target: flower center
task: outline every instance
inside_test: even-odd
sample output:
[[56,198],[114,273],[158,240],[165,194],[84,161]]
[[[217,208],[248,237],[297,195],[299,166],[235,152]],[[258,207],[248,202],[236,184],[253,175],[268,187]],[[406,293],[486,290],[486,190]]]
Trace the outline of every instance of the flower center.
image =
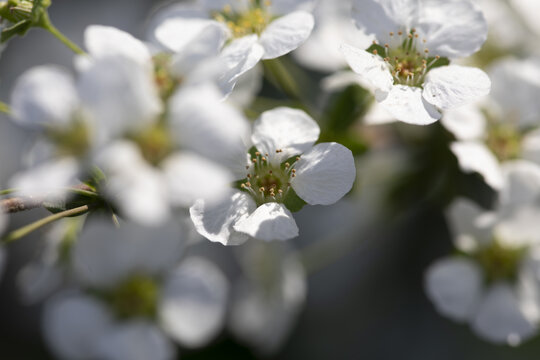
[[213,14],[214,19],[225,24],[231,30],[233,37],[237,38],[252,34],[260,35],[271,21],[273,19],[267,9],[271,5],[271,1],[249,0],[248,10],[241,12],[234,12],[230,5],[226,5],[221,12],[217,12]]
[[[269,154],[262,155],[259,151],[255,153],[251,160],[251,165],[247,166],[248,173],[245,182],[241,183],[240,187],[251,194],[255,200],[258,206],[268,202],[283,202],[288,193],[291,186],[290,179],[296,177],[296,171],[294,168],[295,163],[301,158],[297,157],[292,161],[288,161],[280,165],[275,165],[270,161]],[[275,153],[280,153],[283,151],[278,149]]]
[[127,318],[142,317],[151,318],[155,316],[157,307],[157,303],[159,292],[159,288],[154,279],[144,275],[134,275],[123,282],[116,288],[105,295],[105,299],[109,302],[115,313],[120,318]]
[[496,122],[489,122],[486,142],[488,147],[495,155],[500,162],[519,158],[521,153],[521,148],[522,136],[516,127],[512,123]]
[[84,156],[90,147],[90,143],[91,143],[89,130],[86,124],[80,116],[76,115],[74,120],[67,125],[61,128],[50,129],[47,134],[49,138],[55,145],[59,156],[76,156],[80,157]]
[[442,58],[438,55],[434,56],[430,56],[429,49],[425,47],[426,39],[419,40],[419,36],[414,28],[407,32],[399,31],[390,33],[391,44],[378,45],[374,40],[374,46],[370,48],[375,55],[381,56],[388,65],[394,78],[394,84],[398,84],[410,86],[421,87],[428,71],[437,65],[436,62]]
[[491,283],[500,280],[514,280],[517,274],[519,265],[525,252],[525,248],[507,248],[500,245],[497,241],[493,241],[490,245],[481,249],[474,255],[477,260],[483,269],[486,277],[486,282]]
[[170,135],[164,125],[160,123],[153,125],[145,130],[133,134],[129,134],[127,138],[135,142],[138,146],[145,160],[150,164],[157,166],[173,151],[174,145]]

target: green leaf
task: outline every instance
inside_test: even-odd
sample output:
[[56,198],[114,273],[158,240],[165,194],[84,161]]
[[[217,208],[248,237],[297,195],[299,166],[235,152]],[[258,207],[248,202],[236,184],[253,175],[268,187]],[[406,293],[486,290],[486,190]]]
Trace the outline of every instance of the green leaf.
[[356,84],[347,86],[343,91],[332,95],[325,110],[323,115],[325,130],[335,133],[341,133],[348,132],[349,128],[361,117],[367,113],[373,100],[373,97],[369,91]]

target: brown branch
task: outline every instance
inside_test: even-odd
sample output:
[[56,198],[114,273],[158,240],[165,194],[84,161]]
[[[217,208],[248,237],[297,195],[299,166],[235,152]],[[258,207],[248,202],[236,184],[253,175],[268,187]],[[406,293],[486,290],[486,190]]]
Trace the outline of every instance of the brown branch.
[[0,208],[3,209],[7,213],[15,213],[28,210],[34,209],[42,206],[45,197],[15,197],[7,199],[0,200]]

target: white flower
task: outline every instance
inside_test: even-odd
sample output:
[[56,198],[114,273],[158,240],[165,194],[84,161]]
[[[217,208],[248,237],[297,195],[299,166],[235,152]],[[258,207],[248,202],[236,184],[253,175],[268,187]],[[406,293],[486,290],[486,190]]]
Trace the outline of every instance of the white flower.
[[169,223],[156,228],[147,228],[123,222],[118,229],[111,223],[93,221],[89,222],[75,246],[72,259],[76,277],[83,288],[93,290],[89,292],[63,293],[47,302],[43,322],[45,337],[55,354],[61,358],[70,359],[171,359],[176,355],[171,339],[189,348],[204,346],[219,332],[224,322],[228,284],[221,272],[211,263],[201,258],[189,257],[177,265],[185,250],[182,229],[176,224]]
[[374,87],[376,100],[398,120],[414,124],[424,125],[432,123],[441,118],[441,110],[446,110],[470,103],[476,98],[486,95],[490,89],[490,81],[486,74],[479,69],[456,65],[438,66],[444,59],[467,56],[478,50],[487,37],[487,27],[482,15],[468,0],[448,2],[442,1],[418,1],[408,0],[397,3],[380,0],[356,1],[353,7],[353,16],[358,27],[368,34],[373,34],[380,47],[371,53],[346,44],[342,45],[341,50],[351,68]]
[[[251,0],[229,1],[209,1],[201,0],[192,5],[180,5],[172,8],[167,8],[157,17],[163,22],[155,28],[155,37],[161,44],[170,49],[177,51],[184,49],[195,33],[200,33],[201,29],[205,29],[219,25],[224,29],[229,42],[224,48],[220,56],[229,72],[222,77],[222,87],[227,93],[233,88],[237,78],[255,65],[260,59],[273,59],[289,53],[303,43],[309,36],[314,25],[314,19],[310,13],[300,9],[309,7],[311,1],[257,1]],[[216,30],[214,35],[209,34],[207,43],[224,44],[223,31]]]
[[459,199],[451,207],[449,217],[454,233],[454,244],[465,254],[460,256],[450,256],[437,261],[428,268],[425,280],[426,292],[439,312],[457,321],[470,323],[476,333],[487,341],[516,345],[536,334],[540,317],[540,282],[538,278],[539,272],[540,236],[537,230],[537,225],[540,220],[540,209],[537,202],[540,197],[540,171],[536,166],[525,162],[507,163],[503,168],[505,176],[499,203],[495,211],[483,211],[468,200]]
[[299,260],[281,243],[250,242],[248,246],[244,247],[239,260],[244,273],[235,283],[233,290],[231,311],[229,326],[234,336],[255,349],[259,353],[268,356],[273,354],[280,349],[290,333],[303,306],[306,297],[307,285],[304,270]]
[[198,232],[210,240],[227,245],[243,243],[250,237],[265,240],[285,240],[297,236],[298,229],[290,211],[287,207],[289,196],[295,194],[307,203],[313,205],[329,205],[335,203],[350,190],[356,176],[353,156],[350,150],[337,143],[323,143],[314,145],[318,138],[320,130],[315,121],[302,111],[288,108],[277,108],[263,113],[255,122],[251,139],[254,148],[253,153],[245,155],[249,145],[242,150],[242,143],[239,136],[238,143],[221,156],[228,154],[229,166],[236,170],[237,178],[242,180],[239,190],[231,190],[229,196],[218,202],[199,200],[190,209],[191,217]]

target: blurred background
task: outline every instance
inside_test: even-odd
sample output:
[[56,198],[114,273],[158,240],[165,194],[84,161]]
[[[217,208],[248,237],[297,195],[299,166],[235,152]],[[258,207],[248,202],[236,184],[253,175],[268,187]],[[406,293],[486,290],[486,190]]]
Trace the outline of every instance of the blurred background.
[[[448,141],[440,124],[411,129],[404,125],[383,127],[374,132],[358,127],[358,137],[370,147],[389,136],[400,136],[400,143],[381,156],[387,160],[376,166],[361,144],[357,144],[359,178],[363,180],[354,193],[336,205],[306,207],[295,215],[302,235],[292,242],[299,249],[321,242],[310,255],[315,265],[309,270],[307,300],[289,337],[281,350],[268,358],[277,359],[484,359],[537,359],[540,353],[540,339],[534,339],[517,348],[491,345],[475,336],[467,325],[456,324],[438,314],[426,297],[423,288],[424,270],[434,260],[452,252],[451,236],[443,212],[448,201],[457,194],[467,194],[487,206],[493,201],[493,194],[478,176],[459,174],[456,161],[448,150]],[[26,306],[21,303],[15,281],[17,271],[40,251],[40,231],[8,247],[8,262],[0,287],[0,359],[52,359],[42,339],[40,320],[40,305]],[[84,27],[91,24],[111,25],[126,31],[139,38],[145,38],[145,26],[152,10],[163,2],[144,0],[53,0],[50,13],[53,23],[72,40],[82,47]],[[72,53],[46,31],[32,30],[24,37],[11,41],[0,57],[0,100],[8,102],[16,78],[28,68],[43,64],[57,64],[72,68]],[[32,135],[14,126],[4,115],[0,115],[0,153],[14,156],[2,156],[0,183],[6,183],[7,178],[20,168],[20,155],[30,145]],[[208,348],[180,352],[183,359],[257,359],[262,357],[240,343],[225,330]],[[199,245],[197,251],[213,258],[225,269],[232,267],[231,250],[210,242]],[[42,209],[15,215],[9,226],[14,229],[46,214]],[[389,206],[383,211],[376,209],[376,200],[366,198],[380,191],[385,193],[376,199],[388,200]],[[272,85],[265,82],[262,92],[266,97],[280,99]],[[403,172],[403,163],[411,161],[417,164],[417,174]],[[323,78],[324,74],[304,69],[314,83]],[[432,189],[441,177],[447,182],[438,189]]]

